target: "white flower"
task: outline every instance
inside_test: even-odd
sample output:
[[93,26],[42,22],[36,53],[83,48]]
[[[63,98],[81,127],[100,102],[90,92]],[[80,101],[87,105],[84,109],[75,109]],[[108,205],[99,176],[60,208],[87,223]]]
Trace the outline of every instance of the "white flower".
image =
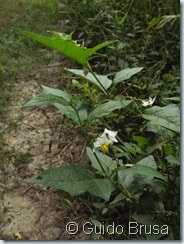
[[152,99],[150,96],[148,100],[142,100],[142,105],[145,106],[152,106],[155,101],[156,97],[156,96]]
[[100,148],[101,148],[102,151],[106,153],[109,151],[109,147],[108,146],[109,144],[113,144],[113,142],[118,142],[117,138],[116,140],[116,136],[118,132],[119,131],[111,131],[105,128],[105,129],[102,135],[96,139],[97,140],[93,143],[94,145],[93,151],[95,151],[95,149]]
[[131,164],[124,164],[124,166],[130,168],[128,167],[133,167],[135,165]]
[[118,132],[119,131],[111,131],[106,128],[105,129],[102,135],[106,135],[108,139],[109,138],[112,142],[118,142],[117,138],[116,140],[116,136]]

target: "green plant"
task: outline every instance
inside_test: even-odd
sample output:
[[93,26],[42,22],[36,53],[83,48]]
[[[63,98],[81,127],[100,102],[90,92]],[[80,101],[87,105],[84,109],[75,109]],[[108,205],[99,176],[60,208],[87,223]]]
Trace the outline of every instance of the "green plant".
[[49,104],[54,106],[60,111],[71,119],[82,128],[85,128],[82,126],[88,126],[93,123],[100,118],[107,115],[112,111],[123,108],[129,105],[131,101],[122,96],[116,96],[115,87],[121,82],[130,78],[134,75],[142,70],[143,68],[139,68],[125,69],[121,71],[117,72],[113,80],[112,80],[106,75],[101,75],[97,74],[92,70],[88,61],[93,54],[100,49],[104,47],[113,43],[115,41],[107,41],[97,45],[93,48],[88,48],[81,46],[71,39],[71,35],[68,35],[60,33],[52,32],[55,38],[46,37],[30,33],[26,33],[34,39],[50,47],[55,49],[60,52],[73,59],[84,66],[87,70],[85,75],[84,70],[74,69],[66,69],[71,73],[91,83],[101,90],[105,95],[103,99],[103,95],[99,95],[102,99],[100,104],[93,104],[92,108],[87,106],[89,101],[82,101],[78,96],[69,94],[68,92],[43,86],[43,95],[40,96],[33,99],[24,105],[24,107],[40,106],[41,105]]
[[[113,41],[107,41],[99,44],[92,48],[87,48],[72,40],[72,35],[68,35],[61,33],[52,32],[53,38],[34,34],[29,32],[27,35],[47,46],[54,49],[79,63],[84,69],[66,69],[66,71],[72,73],[84,82],[84,87],[77,79],[72,82],[81,89],[84,89],[85,95],[72,93],[65,90],[54,89],[43,85],[43,94],[34,98],[25,104],[24,108],[46,105],[52,105],[79,127],[79,128],[90,144],[96,136],[92,132],[92,138],[89,132],[94,126],[95,130],[103,124],[109,128],[114,124],[117,117],[117,123],[125,123],[126,119],[129,114],[139,119],[140,125],[136,124],[137,120],[132,125],[129,121],[129,135],[137,125],[135,134],[129,140],[125,140],[118,136],[118,131],[112,131],[106,128],[101,136],[97,138],[93,145],[93,150],[89,147],[86,148],[87,155],[91,163],[90,166],[71,165],[47,169],[37,177],[33,177],[27,181],[31,183],[37,183],[68,192],[72,196],[76,196],[84,193],[88,193],[92,195],[94,200],[93,205],[96,211],[107,224],[119,212],[124,215],[123,222],[119,216],[116,220],[116,224],[120,223],[125,225],[134,220],[145,225],[160,226],[156,238],[154,230],[149,235],[146,230],[136,235],[136,238],[150,239],[150,235],[156,239],[177,239],[177,237],[173,237],[174,233],[172,224],[169,224],[169,218],[174,217],[177,213],[178,209],[174,206],[166,204],[170,196],[169,191],[169,185],[176,180],[179,164],[177,160],[179,149],[175,154],[169,141],[172,137],[173,142],[177,142],[179,135],[179,106],[171,103],[165,106],[153,106],[156,99],[149,98],[148,100],[143,100],[138,97],[133,97],[128,94],[123,92],[119,92],[119,85],[129,86],[128,80],[143,69],[142,67],[131,68],[127,68],[112,74],[103,75],[95,73],[89,63],[93,55],[100,49],[115,42]],[[96,96],[95,102],[89,94],[90,88]],[[116,238],[122,238],[122,236],[116,233]],[[129,236],[128,231],[126,231],[123,236]],[[119,126],[120,135],[122,135],[121,127]],[[130,113],[123,113],[125,109]],[[162,226],[166,227],[162,232]],[[174,172],[173,176],[170,171]],[[143,108],[149,106],[151,108]]]

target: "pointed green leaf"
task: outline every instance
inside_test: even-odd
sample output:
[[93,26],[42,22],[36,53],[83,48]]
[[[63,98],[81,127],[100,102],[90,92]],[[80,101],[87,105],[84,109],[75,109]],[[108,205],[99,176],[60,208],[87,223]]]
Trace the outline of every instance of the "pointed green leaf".
[[57,89],[52,88],[42,85],[43,90],[43,94],[39,96],[33,98],[22,107],[24,108],[28,108],[36,106],[51,105],[53,105],[55,103],[61,103],[66,105],[71,99],[71,97],[67,92]]
[[[93,152],[88,146],[86,149],[88,158],[89,158],[92,164],[92,167],[98,170],[98,172],[103,172],[103,170],[108,174],[108,173],[117,168],[117,164],[116,161],[112,160],[112,158],[102,153],[98,152]],[[101,164],[101,166],[100,167],[99,160]],[[102,165],[103,169],[101,168]]]
[[111,40],[109,41],[105,41],[97,45],[91,49],[91,55],[95,53],[99,50],[103,48],[104,47],[111,45],[113,43],[119,41],[117,40]]
[[157,169],[157,165],[153,156],[151,155],[141,160],[136,164],[138,165],[142,165],[152,168],[156,170]]
[[121,168],[118,172],[118,180],[121,185],[127,189],[131,189],[129,188],[134,187],[133,183],[134,179],[134,174],[130,172],[129,173],[125,167]]
[[165,178],[161,173],[154,169],[153,168],[142,165],[136,165],[131,168],[125,170],[127,171],[125,172],[130,173],[137,174],[153,177],[153,178],[155,177],[160,179],[165,180]]
[[38,177],[34,177],[30,179],[28,179],[28,182],[32,183],[36,183],[67,192],[72,196],[76,196],[83,193],[88,192],[93,195],[101,198],[108,202],[109,199],[111,194],[115,189],[115,188],[109,179],[104,179],[96,178],[96,176],[93,172],[82,166],[74,165],[69,165],[67,166],[52,168],[46,170]]
[[164,107],[154,106],[152,108],[146,109],[144,114],[142,114],[143,118],[150,121],[151,124],[163,127],[172,131],[180,133],[180,110],[178,106],[174,104],[170,104]]
[[87,111],[87,107],[85,103],[81,101],[79,101],[76,106],[76,111],[77,109],[78,115],[79,117],[81,122],[85,121],[86,119],[87,121],[88,116]]
[[127,100],[115,101],[111,100],[107,102],[98,106],[89,114],[88,119],[90,121],[95,120],[102,117],[107,115],[111,113],[112,111],[123,108],[127,106],[131,103],[131,100]]
[[71,39],[71,35],[63,34],[65,33],[51,32],[53,36],[54,37],[50,37],[36,34],[29,32],[25,32],[25,34],[26,34],[35,40],[57,51],[74,60],[83,65],[86,65],[89,59],[94,53],[100,49],[113,43],[116,40],[110,41],[106,41],[92,48],[88,48],[81,46]]
[[60,97],[69,102],[71,99],[71,95],[68,93],[59,89],[52,88],[42,85],[43,90],[43,94],[51,94],[51,95]]
[[[111,80],[105,75],[100,75],[96,74],[97,79],[94,77],[92,73],[88,72],[86,76],[84,73],[84,70],[76,69],[65,69],[68,71],[78,76],[80,76],[80,77],[85,79],[99,87],[102,91],[106,90],[111,86],[112,82],[112,80]],[[100,85],[99,83],[100,80]]]
[[62,113],[66,115],[66,116],[70,118],[79,125],[80,125],[80,122],[76,112],[74,108],[73,108],[69,105],[65,105],[57,103],[52,104]]
[[53,105],[55,103],[63,103],[65,102],[61,97],[55,96],[49,94],[45,94],[45,95],[38,96],[33,98],[25,104],[24,103],[23,108],[29,108],[37,106],[49,105]]
[[[153,168],[142,165],[136,165],[131,168],[121,168],[118,172],[118,180],[121,185],[133,193],[139,189],[140,186],[142,190],[142,184],[144,185],[146,181],[151,183],[151,179],[158,178],[164,180],[165,180],[165,178],[161,173],[154,169]],[[142,177],[140,182],[137,181],[136,176],[139,175]]]
[[141,71],[143,68],[144,67],[140,67],[136,68],[130,68],[124,69],[116,73],[115,77],[113,81],[113,84],[116,85],[121,82],[130,78],[134,75]]
[[178,158],[172,155],[169,155],[164,158],[169,162],[169,163],[177,165],[180,165],[180,162]]

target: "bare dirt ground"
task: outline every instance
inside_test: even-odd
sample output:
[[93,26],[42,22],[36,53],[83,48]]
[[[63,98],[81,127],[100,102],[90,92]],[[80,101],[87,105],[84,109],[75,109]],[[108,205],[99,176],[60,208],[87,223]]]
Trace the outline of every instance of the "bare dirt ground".
[[[76,129],[64,127],[65,118],[53,108],[49,107],[25,110],[22,109],[23,104],[35,96],[41,93],[41,84],[52,87],[58,87],[59,82],[65,82],[61,77],[63,73],[63,68],[67,66],[67,61],[51,51],[52,60],[47,64],[38,64],[36,68],[26,76],[22,75],[15,77],[16,81],[12,90],[12,101],[6,108],[6,112],[5,119],[0,124],[0,136],[4,135],[0,145],[0,239],[7,240],[57,240],[78,239],[82,240],[86,238],[81,231],[76,235],[70,236],[65,229],[66,224],[70,221],[82,222],[88,219],[89,213],[85,213],[83,204],[79,198],[72,199],[68,194],[45,187],[27,183],[26,180],[31,177],[37,175],[44,170],[50,167],[74,163],[85,163],[85,149],[86,145],[84,139],[76,135]],[[15,21],[21,17],[19,15],[21,10],[17,0],[0,0],[0,14],[0,26],[7,28]]]
[[[85,141],[81,138],[76,136],[76,132],[75,128],[69,129],[63,128],[64,118],[52,108],[41,108],[33,110],[22,110],[23,104],[34,96],[41,92],[41,84],[53,87],[57,87],[57,85],[62,68],[66,65],[65,60],[59,60],[58,55],[54,55],[51,61],[48,65],[41,65],[23,80],[18,79],[13,89],[14,98],[7,108],[6,118],[5,122],[0,124],[4,143],[3,168],[0,172],[0,239],[11,240],[19,239],[36,240],[77,239],[83,239],[79,233],[77,237],[68,235],[65,229],[65,225],[72,217],[73,211],[66,202],[65,198],[69,199],[69,196],[45,187],[37,186],[26,183],[27,178],[37,175],[44,170],[52,166],[58,166],[70,163],[80,163],[84,161]],[[4,26],[11,24],[12,17],[18,18],[18,7],[11,11],[9,2],[1,1],[3,8],[3,13],[10,12],[10,16],[2,15],[0,19],[0,24]],[[75,211],[75,218],[85,218],[81,214],[78,216]],[[16,1],[10,2],[16,6]]]
[[[68,198],[68,196],[64,194],[45,187],[37,186],[26,183],[26,179],[34,175],[38,175],[42,171],[52,166],[58,166],[70,163],[79,163],[84,160],[85,142],[83,139],[76,139],[75,130],[63,129],[62,126],[64,117],[51,108],[49,109],[22,110],[22,106],[27,100],[40,92],[40,77],[43,73],[48,83],[52,76],[52,88],[54,85],[54,74],[57,78],[59,64],[56,62],[41,68],[33,74],[27,80],[19,81],[14,88],[15,98],[7,112],[7,118],[17,122],[11,129],[9,125],[4,125],[5,143],[6,150],[12,152],[6,161],[4,172],[1,172],[0,185],[1,183],[1,201],[3,201],[3,216],[0,223],[0,236],[4,239],[50,240],[65,239],[80,239],[80,234],[76,237],[68,235],[65,229],[66,223],[70,220],[72,211],[63,199]],[[22,155],[22,159],[17,164],[17,155]],[[74,218],[81,218],[77,214]]]

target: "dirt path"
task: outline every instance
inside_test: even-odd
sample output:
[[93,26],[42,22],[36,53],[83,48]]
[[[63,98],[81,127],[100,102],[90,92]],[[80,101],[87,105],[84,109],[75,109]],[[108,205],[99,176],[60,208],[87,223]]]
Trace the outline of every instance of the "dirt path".
[[[66,223],[71,220],[83,221],[86,217],[81,211],[79,206],[79,214],[66,202],[70,201],[73,205],[76,200],[72,199],[66,194],[44,187],[33,185],[26,183],[27,178],[37,175],[44,170],[52,166],[58,166],[71,163],[81,163],[83,160],[83,155],[85,148],[85,144],[84,140],[76,137],[76,131],[61,127],[64,123],[64,117],[52,108],[42,108],[31,110],[22,110],[22,105],[27,101],[41,92],[41,84],[57,88],[58,82],[62,82],[60,78],[62,71],[66,64],[65,58],[61,62],[57,55],[54,55],[51,61],[48,65],[42,64],[35,69],[23,80],[18,79],[12,90],[14,96],[12,102],[6,109],[6,121],[0,124],[3,135],[4,146],[1,160],[0,175],[0,239],[9,240],[14,240],[18,239],[27,240],[48,240],[71,239],[85,239],[81,232],[76,236],[70,236],[65,229]],[[8,8],[8,5],[2,0],[4,8]],[[7,23],[3,22],[3,25]]]
[[[5,135],[6,149],[12,152],[9,156],[9,160],[5,166],[6,171],[4,184],[3,198],[5,210],[3,222],[0,228],[1,236],[5,239],[14,239],[19,238],[19,233],[21,239],[38,240],[54,240],[60,238],[68,239],[65,232],[65,224],[68,217],[66,208],[61,201],[64,195],[49,189],[38,186],[27,184],[25,179],[39,173],[50,166],[58,166],[72,162],[76,163],[81,161],[81,151],[84,151],[84,141],[75,138],[74,133],[65,129],[62,129],[61,125],[63,120],[61,114],[58,114],[50,109],[43,110],[41,109],[25,111],[21,109],[27,98],[35,96],[40,90],[40,86],[36,77],[40,77],[37,72],[32,78],[24,81],[20,81],[14,88],[15,98],[7,116],[13,120],[18,120],[12,129],[5,125]],[[39,72],[44,74],[48,77],[57,72],[58,68],[58,63],[50,66],[42,67]],[[22,159],[17,162],[17,155],[22,155]]]

